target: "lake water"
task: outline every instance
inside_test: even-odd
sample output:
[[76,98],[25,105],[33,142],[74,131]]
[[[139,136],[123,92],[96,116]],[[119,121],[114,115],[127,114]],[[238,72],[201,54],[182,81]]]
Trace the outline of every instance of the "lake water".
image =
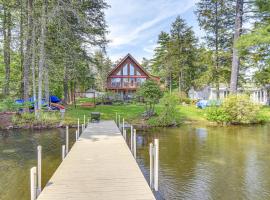
[[178,128],[153,129],[139,134],[137,139],[137,143],[139,147],[138,154],[138,161],[147,178],[149,174],[149,161],[148,144],[156,138],[160,139],[160,189],[159,193],[162,198],[168,200],[177,199],[198,199],[202,200],[207,199],[229,200],[248,199],[252,200],[257,199],[270,199],[270,125],[249,127],[207,127],[198,125],[188,126]]
[[[151,129],[144,132],[137,131],[138,158],[138,162],[146,178],[148,179],[149,173],[149,154],[148,152],[149,144],[155,137],[160,139],[160,188],[159,193],[160,199],[172,200],[173,199],[222,199],[226,200],[243,199],[270,199],[270,125],[247,127],[207,127],[199,125],[186,125],[179,128],[173,128]],[[16,130],[8,132],[2,132],[0,135],[0,200],[29,200],[29,171],[32,166],[36,165],[36,149],[37,145],[43,145],[43,169],[42,174],[44,186],[61,162],[61,146],[65,140],[65,130],[61,129],[53,129],[55,130],[29,131]],[[70,146],[74,141],[74,130],[70,130]]]
[[[65,129],[51,129],[53,130],[29,131],[16,130],[1,132],[0,137],[0,200],[29,200],[30,198],[29,180],[31,167],[36,166],[36,150],[38,145],[42,145],[43,166],[42,177],[43,178],[42,183],[44,186],[61,162],[61,146],[65,141]],[[73,130],[71,130],[70,139],[70,145],[74,143]]]

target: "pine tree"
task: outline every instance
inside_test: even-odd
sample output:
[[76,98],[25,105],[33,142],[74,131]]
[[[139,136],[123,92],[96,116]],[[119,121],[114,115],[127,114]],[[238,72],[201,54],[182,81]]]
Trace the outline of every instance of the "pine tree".
[[222,68],[226,67],[224,60],[229,58],[224,58],[223,54],[231,51],[232,41],[232,36],[234,21],[233,22],[234,10],[234,5],[232,0],[200,0],[197,4],[196,16],[197,15],[200,27],[205,30],[206,34],[205,40],[206,40],[208,48],[215,52],[213,57],[215,65],[215,69],[212,75],[215,78],[214,83],[216,87],[217,95],[218,100],[219,98],[219,88],[221,76],[221,72]]

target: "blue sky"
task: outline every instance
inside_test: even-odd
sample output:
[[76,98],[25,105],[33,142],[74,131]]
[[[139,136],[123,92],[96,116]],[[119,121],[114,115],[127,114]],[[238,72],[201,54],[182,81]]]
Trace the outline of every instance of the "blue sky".
[[113,61],[123,57],[128,53],[131,53],[139,62],[143,57],[150,58],[153,54],[153,49],[155,48],[158,36],[161,31],[169,32],[171,24],[175,19],[178,14],[185,19],[189,26],[193,26],[195,33],[199,38],[202,34],[202,30],[198,26],[196,18],[194,14],[195,4],[198,0],[107,0],[107,2],[111,7],[106,10],[106,18],[109,30],[108,39],[111,41],[108,46],[107,50],[108,54]]

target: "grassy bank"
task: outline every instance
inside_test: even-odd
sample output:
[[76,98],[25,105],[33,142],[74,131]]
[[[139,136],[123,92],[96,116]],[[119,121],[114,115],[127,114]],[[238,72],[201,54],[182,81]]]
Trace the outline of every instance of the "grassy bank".
[[[125,104],[123,105],[100,105],[93,108],[86,108],[78,106],[75,108],[72,106],[68,107],[66,112],[65,121],[68,124],[76,124],[79,117],[81,122],[85,114],[86,118],[90,118],[90,112],[101,112],[101,119],[106,120],[111,119],[115,119],[115,113],[117,113],[123,117],[128,121],[133,123],[138,124],[144,123],[141,116],[144,111],[144,105],[140,104]],[[206,122],[205,114],[205,110],[197,109],[194,105],[190,105],[184,106],[180,105],[177,106],[178,114],[178,119],[183,122]],[[156,108],[156,112],[159,114],[161,110],[161,106],[157,104]]]
[[[144,112],[145,108],[143,104],[122,104],[120,105],[99,105],[94,108],[81,107],[79,105],[75,108],[73,105],[67,106],[64,120],[62,119],[60,114],[58,111],[54,112],[44,112],[39,120],[35,119],[34,114],[26,113],[20,116],[19,115],[15,115],[8,120],[5,114],[0,120],[4,123],[0,124],[2,128],[9,127],[22,127],[26,128],[33,127],[41,128],[48,127],[56,127],[66,125],[77,125],[77,119],[80,118],[80,123],[83,122],[83,116],[86,115],[86,119],[90,119],[90,112],[101,112],[101,120],[114,120],[117,113],[126,119],[128,122],[139,125],[149,125],[148,122],[142,119],[142,113]],[[199,109],[194,105],[179,105],[176,107],[177,111],[177,124],[186,123],[210,123],[207,119],[206,110]],[[270,122],[270,107],[266,106],[260,109],[259,116],[264,122]],[[161,105],[156,105],[156,111],[159,115],[162,109]]]

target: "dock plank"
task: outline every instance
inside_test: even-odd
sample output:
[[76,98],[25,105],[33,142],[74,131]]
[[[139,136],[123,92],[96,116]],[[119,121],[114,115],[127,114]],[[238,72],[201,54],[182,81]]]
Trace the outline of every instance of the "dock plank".
[[71,150],[56,171],[38,198],[38,200],[90,200],[88,199],[98,200],[154,200],[155,198],[145,179],[114,121],[102,121],[99,123],[90,123],[82,134],[80,138],[73,146]]

